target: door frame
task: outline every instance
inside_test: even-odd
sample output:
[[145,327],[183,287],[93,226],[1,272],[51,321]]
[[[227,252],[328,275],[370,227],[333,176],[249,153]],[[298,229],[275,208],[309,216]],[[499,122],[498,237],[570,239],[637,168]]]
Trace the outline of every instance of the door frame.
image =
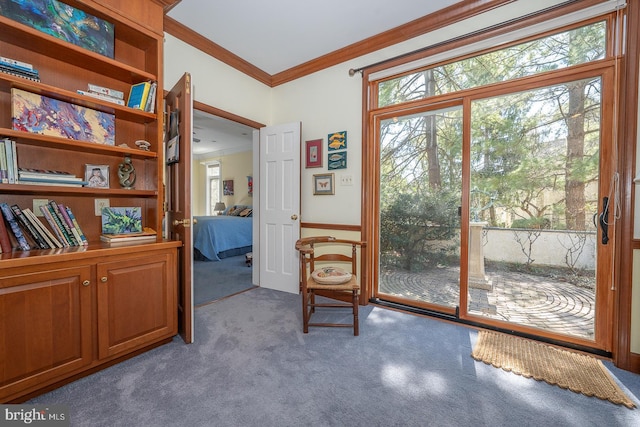
[[[368,257],[372,273],[366,287],[367,297],[376,302],[375,291],[380,273],[377,255],[379,251],[379,183],[380,177],[378,160],[380,156],[378,118],[391,114],[394,110],[409,111],[439,107],[462,97],[465,111],[470,111],[470,104],[473,100],[506,94],[521,86],[531,89],[584,78],[602,77],[603,93],[610,93],[609,97],[602,100],[601,126],[600,130],[601,158],[612,152],[615,141],[612,135],[614,107],[612,100],[615,89],[614,73],[612,69],[613,60],[587,66],[577,72],[571,69],[559,71],[552,76],[540,75],[527,78],[525,84],[519,81],[504,82],[497,87],[491,85],[433,97],[428,100],[415,101],[405,108],[386,107],[374,108],[372,103],[364,114],[368,129],[363,152],[363,192],[370,196],[363,199],[363,233],[366,240],[372,242]],[[460,309],[426,307],[425,312],[447,317],[452,320],[535,336],[541,339],[592,351],[608,354],[613,350],[613,329],[609,327],[614,321],[614,297],[611,282],[608,286],[599,281],[596,291],[596,301],[600,311],[596,315],[595,336],[593,341],[542,331],[533,333],[529,327],[513,324],[505,325],[501,322],[470,315],[461,307],[467,307],[469,191],[469,174],[463,180],[461,239]],[[607,195],[612,191],[608,188],[613,171],[618,166],[611,161],[600,168],[598,212],[602,211],[602,195]],[[608,269],[608,274],[600,274],[599,278],[612,277],[616,238],[612,238],[605,253],[613,255],[597,261],[601,270]],[[464,138],[470,138],[471,117],[467,114],[463,118]],[[469,165],[469,140],[463,139],[463,165]],[[363,93],[375,93],[375,83],[365,80],[368,89]],[[616,236],[616,226],[611,226],[611,236]],[[598,242],[602,231],[598,229]],[[417,310],[423,310],[416,303]]]

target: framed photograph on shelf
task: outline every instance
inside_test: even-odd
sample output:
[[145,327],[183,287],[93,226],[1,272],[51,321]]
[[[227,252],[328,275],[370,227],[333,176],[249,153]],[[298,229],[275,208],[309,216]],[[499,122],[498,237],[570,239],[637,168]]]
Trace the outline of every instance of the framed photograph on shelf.
[[313,174],[313,183],[314,195],[334,195],[334,173],[326,173],[324,174]]
[[306,141],[306,168],[311,168],[322,167],[322,139],[312,140]]
[[94,188],[109,188],[109,166],[107,165],[85,164],[85,180],[88,182],[87,186]]

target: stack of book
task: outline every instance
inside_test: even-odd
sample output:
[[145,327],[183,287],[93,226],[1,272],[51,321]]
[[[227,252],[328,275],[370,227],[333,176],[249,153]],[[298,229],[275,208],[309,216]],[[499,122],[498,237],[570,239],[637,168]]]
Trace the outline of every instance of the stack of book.
[[45,205],[41,205],[40,209],[50,227],[50,229],[28,208],[22,209],[16,204],[11,206],[6,203],[0,203],[0,251],[4,253],[16,250],[25,251],[36,249],[55,249],[73,246],[86,246],[88,242],[73,213],[69,207],[52,201]]
[[38,70],[34,69],[32,64],[26,62],[20,61],[10,58],[0,56],[0,72],[11,75],[27,79],[38,82],[40,81],[39,73]]
[[157,239],[157,235],[156,231],[151,228],[144,227],[143,231],[135,233],[111,234],[103,233],[100,238],[102,242],[108,243],[111,247],[112,246],[127,244],[138,244],[155,242]]
[[88,90],[77,90],[77,93],[110,102],[115,103],[119,105],[125,105],[124,100],[124,93],[121,91],[89,83],[88,86]]
[[18,168],[18,177],[17,182],[21,184],[44,185],[69,186],[81,187],[89,183],[82,178],[75,176],[67,172],[60,171],[26,168]]
[[148,81],[132,85],[127,103],[128,107],[153,113],[155,110],[155,104],[157,88],[157,83],[152,81]]
[[17,178],[17,154],[15,141],[5,138],[0,140],[0,183],[8,183],[12,184],[16,182]]

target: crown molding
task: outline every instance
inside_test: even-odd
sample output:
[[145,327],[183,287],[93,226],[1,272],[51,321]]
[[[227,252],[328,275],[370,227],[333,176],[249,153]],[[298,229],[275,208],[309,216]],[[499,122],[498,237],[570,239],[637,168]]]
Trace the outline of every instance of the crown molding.
[[[164,31],[211,56],[270,87],[274,87],[347,61],[362,56],[438,29],[513,2],[517,0],[465,0],[436,12],[422,17],[403,25],[350,45],[284,71],[271,75],[262,70],[164,14]],[[160,0],[175,6],[176,0]]]

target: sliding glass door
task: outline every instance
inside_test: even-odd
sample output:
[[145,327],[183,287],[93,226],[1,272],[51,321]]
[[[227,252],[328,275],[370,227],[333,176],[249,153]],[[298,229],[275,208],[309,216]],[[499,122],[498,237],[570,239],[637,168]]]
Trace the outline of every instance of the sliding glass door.
[[447,108],[421,111],[384,119],[380,123],[380,271],[379,292],[393,298],[408,299],[421,306],[437,305],[453,311],[459,304],[460,242],[460,212],[462,189],[462,105],[455,105]]

